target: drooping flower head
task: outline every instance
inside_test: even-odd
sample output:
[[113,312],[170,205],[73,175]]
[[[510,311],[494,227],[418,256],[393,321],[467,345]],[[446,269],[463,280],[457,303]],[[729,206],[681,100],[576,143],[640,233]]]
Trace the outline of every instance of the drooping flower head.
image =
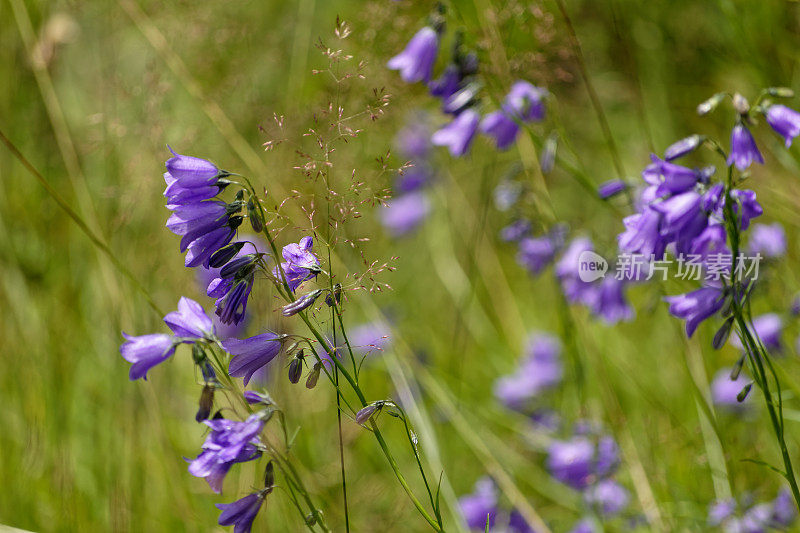
[[792,109],[782,105],[771,105],[766,112],[766,120],[773,130],[784,138],[786,147],[789,148],[794,138],[800,135],[800,113]]
[[726,296],[724,292],[721,288],[713,286],[708,286],[683,294],[664,298],[669,305],[669,312],[677,318],[686,320],[686,332],[688,337],[691,337],[701,322],[709,318],[715,314],[721,309],[725,302]]
[[179,301],[178,306],[178,310],[168,314],[164,317],[164,321],[176,336],[191,339],[213,338],[214,334],[214,329],[212,321],[205,312],[200,304],[186,297],[182,297]]
[[216,315],[223,324],[236,325],[242,323],[246,315],[247,303],[253,287],[258,254],[246,254],[231,260],[219,270],[219,276],[210,282],[207,289],[207,295],[216,298]]
[[222,512],[218,521],[219,525],[225,526],[234,525],[234,533],[250,533],[254,521],[267,494],[267,490],[263,490],[248,495],[229,504],[215,504]]
[[503,111],[495,111],[486,115],[482,120],[480,124],[480,132],[493,138],[495,142],[497,149],[504,150],[510,147],[515,141],[520,128],[516,121],[511,118]]
[[763,158],[750,131],[745,125],[739,123],[734,126],[731,136],[731,149],[727,161],[728,166],[735,165],[739,171],[745,171],[753,162],[764,163]]
[[279,353],[282,345],[282,337],[272,332],[267,332],[242,340],[231,338],[223,341],[222,346],[233,356],[229,364],[229,374],[234,377],[242,377],[246,386],[255,372],[266,365]]
[[446,146],[453,157],[461,157],[468,151],[477,130],[480,120],[480,116],[478,112],[473,109],[465,109],[448,124],[439,129],[432,135],[431,140],[432,144],[439,146]]
[[433,28],[425,26],[415,34],[402,52],[389,60],[386,66],[392,70],[398,70],[403,80],[408,83],[422,81],[426,82],[430,81],[433,67],[438,51],[438,34]]
[[[320,271],[320,265],[318,257],[313,252],[313,238],[310,236],[305,236],[298,243],[294,243],[284,246],[282,253],[285,262],[280,264],[286,278],[286,281],[293,292],[297,290],[304,282],[314,278]],[[281,282],[281,275],[276,269],[275,274],[276,278]]]
[[173,354],[178,343],[174,338],[166,334],[152,334],[140,336],[129,336],[123,332],[123,336],[127,341],[120,346],[120,351],[124,359],[133,364],[129,373],[130,380],[134,380],[147,377],[147,372],[154,366],[166,360]]

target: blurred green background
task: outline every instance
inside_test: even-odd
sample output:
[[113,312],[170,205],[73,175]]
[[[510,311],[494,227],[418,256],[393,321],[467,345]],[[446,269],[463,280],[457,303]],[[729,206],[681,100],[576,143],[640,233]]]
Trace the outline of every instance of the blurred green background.
[[[275,134],[273,114],[286,116],[285,137],[299,140],[333,96],[330,80],[310,72],[328,64],[314,45],[318,38],[366,62],[363,80],[353,80],[341,98],[355,109],[380,87],[393,96],[384,116],[347,148],[341,164],[369,178],[397,132],[419,106],[437,113],[421,86],[407,86],[382,66],[422,24],[433,3],[384,1],[210,2],[122,0],[118,2],[0,0],[0,128],[143,284],[159,307],[170,311],[183,294],[210,305],[181,261],[175,236],[166,231],[162,175],[167,142],[179,152],[210,158],[226,169],[248,175],[269,190],[311,189],[294,169],[299,160],[290,147],[265,153],[260,145]],[[536,161],[531,142],[499,155],[481,138],[468,159],[454,160],[439,152],[431,218],[415,235],[396,241],[386,236],[369,208],[350,234],[371,237],[362,247],[368,258],[396,259],[397,271],[380,278],[395,289],[352,300],[347,317],[351,326],[373,318],[377,307],[393,319],[392,347],[363,373],[374,400],[405,391],[417,398],[426,422],[419,428],[425,458],[446,471],[445,496],[465,494],[482,474],[506,475],[505,497],[522,498],[557,531],[564,531],[580,516],[577,496],[548,478],[542,466],[541,445],[526,438],[523,420],[497,406],[490,393],[494,379],[513,370],[528,332],[539,329],[565,335],[565,344],[583,359],[586,381],[568,379],[553,400],[567,419],[593,418],[614,433],[624,453],[621,479],[655,530],[704,530],[706,505],[716,497],[748,491],[771,498],[780,485],[778,476],[744,458],[778,461],[762,408],[745,421],[712,412],[718,440],[702,407],[709,376],[738,357],[734,349],[710,350],[711,325],[687,342],[654,286],[630,291],[638,316],[634,322],[607,329],[576,308],[565,321],[551,276],[531,279],[495,235],[506,221],[492,206],[489,191],[514,160]],[[213,504],[228,501],[253,485],[251,469],[232,472],[221,499],[188,473],[183,458],[196,455],[204,433],[193,417],[199,392],[187,352],[152,372],[149,381],[128,383],[128,365],[119,357],[120,330],[136,334],[160,330],[160,320],[137,290],[91,242],[5,148],[0,149],[0,481],[0,524],[40,531],[209,531],[219,516]],[[718,90],[732,90],[753,97],[762,86],[781,85],[799,89],[800,3],[785,1],[567,1],[591,77],[606,112],[627,175],[636,177],[651,152],[695,131],[725,136],[731,125],[721,117],[697,118],[694,106]],[[466,42],[478,49],[489,93],[497,101],[516,78],[547,86],[559,101],[555,113],[593,183],[613,178],[615,170],[580,74],[562,16],[552,2],[477,0],[450,5],[448,29],[464,29]],[[271,391],[300,431],[295,454],[334,529],[343,530],[334,398],[326,383],[311,391],[288,385],[278,360]],[[356,531],[423,531],[423,527],[366,433],[350,422],[344,432],[351,509]],[[798,149],[785,153],[776,138],[761,134],[767,165],[754,169],[752,182],[766,213],[761,222],[782,221],[789,237],[789,256],[773,269],[758,301],[763,310],[785,311],[797,288]],[[594,199],[569,174],[557,169],[535,193],[557,218],[592,236],[601,252],[613,253],[621,216]],[[778,364],[788,384],[786,418],[794,455],[798,457],[797,355],[791,347]],[[303,526],[279,493],[255,523],[258,530],[295,531]],[[414,464],[391,420],[384,423],[406,473]],[[337,14],[350,23],[352,35],[340,43],[332,35]],[[263,326],[275,325],[272,301],[260,305]],[[790,347],[799,327],[790,320],[785,337]],[[381,175],[371,187],[389,187],[392,176]],[[357,253],[343,248],[343,259],[357,265]],[[684,292],[687,286],[674,283],[666,293]]]

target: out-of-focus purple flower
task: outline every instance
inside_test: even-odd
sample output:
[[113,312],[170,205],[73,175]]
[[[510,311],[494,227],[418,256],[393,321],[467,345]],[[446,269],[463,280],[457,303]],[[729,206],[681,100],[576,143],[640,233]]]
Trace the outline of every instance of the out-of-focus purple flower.
[[519,119],[525,122],[540,121],[544,118],[545,111],[544,98],[547,94],[546,90],[535,86],[525,81],[518,81],[513,84],[502,105],[503,110],[511,116]]
[[478,480],[475,484],[472,493],[459,498],[459,505],[463,516],[467,525],[470,529],[484,530],[488,521],[490,529],[494,525],[497,513],[497,496],[495,487],[493,482],[489,477],[485,477]]
[[[762,342],[765,348],[773,352],[779,353],[783,351],[783,345],[781,340],[781,336],[783,328],[783,322],[779,314],[773,313],[766,313],[753,319],[752,323],[756,334]],[[745,349],[743,344],[737,333],[733,334],[731,340],[731,344],[741,350]]]
[[706,262],[709,256],[715,256],[720,254],[727,255],[731,253],[727,246],[727,234],[723,225],[719,224],[711,224],[696,237],[689,242],[688,249],[689,254],[700,256],[702,262]]
[[630,498],[628,491],[621,485],[612,479],[604,479],[586,489],[584,493],[584,498],[587,504],[598,509],[600,513],[606,516],[613,516],[623,511],[628,505]]
[[[320,270],[320,265],[318,257],[312,252],[313,244],[313,238],[310,236],[305,236],[297,243],[292,243],[283,247],[282,254],[285,261],[280,265],[290,289],[294,292],[306,281],[316,277]],[[274,274],[279,281],[282,279],[280,272],[276,269]]]
[[707,286],[688,293],[664,298],[669,305],[669,312],[677,318],[686,320],[686,324],[685,328],[688,337],[691,337],[701,322],[709,318],[718,312],[722,307],[726,298],[724,291],[720,287]]
[[582,281],[579,276],[579,259],[582,252],[593,250],[593,242],[587,237],[577,237],[572,240],[555,265],[554,271],[561,283],[564,294],[568,301],[572,303],[581,303],[588,306],[593,304],[597,294],[597,285]]
[[496,146],[499,150],[505,150],[513,144],[519,131],[519,125],[502,111],[495,111],[485,116],[480,124],[480,131],[485,134],[491,137],[495,140]]
[[680,240],[685,241],[691,240],[702,232],[708,224],[708,217],[702,208],[702,196],[694,191],[688,191],[671,197],[661,202],[652,204],[652,208],[662,214],[661,231],[662,235],[674,241]]
[[632,319],[634,315],[634,311],[625,298],[624,290],[625,288],[625,283],[614,276],[608,276],[599,282],[596,296],[591,306],[592,313],[597,317],[601,318],[605,323],[610,325],[622,321],[627,321]]
[[763,164],[764,160],[750,132],[746,126],[740,123],[734,126],[731,136],[731,150],[727,160],[728,166],[735,164],[739,171],[745,171],[754,161]]
[[655,193],[658,197],[667,194],[676,194],[685,192],[691,189],[698,183],[699,175],[695,170],[659,159],[655,154],[651,154],[651,159],[652,163],[646,167],[642,174],[643,179],[649,184],[658,186]]
[[234,533],[250,533],[254,521],[266,496],[267,492],[264,490],[250,494],[229,504],[215,504],[222,512],[218,521],[219,525],[227,526],[234,525]]
[[530,416],[530,419],[534,427],[548,432],[554,432],[561,426],[561,417],[554,411],[546,409],[534,411]]
[[737,189],[730,192],[731,197],[734,202],[733,206],[733,211],[740,216],[740,227],[742,231],[747,230],[750,224],[751,219],[755,218],[763,214],[763,209],[757,201],[755,192],[751,190]]
[[601,531],[595,521],[591,518],[586,517],[582,519],[575,524],[569,533],[597,533]]
[[765,257],[778,257],[782,256],[786,253],[787,245],[785,232],[782,225],[777,222],[771,225],[761,224],[754,224],[750,232],[748,251],[754,254],[759,253]]
[[708,519],[707,521],[709,526],[714,527],[721,525],[724,521],[733,516],[737,505],[735,499],[728,499],[715,502],[709,507],[708,515]]
[[465,109],[448,124],[436,131],[431,138],[431,144],[438,146],[446,146],[453,157],[462,157],[468,150],[477,130],[480,120],[480,116],[478,112],[472,109]]
[[502,530],[511,533],[536,533],[534,529],[530,526],[523,516],[518,510],[515,509],[510,512],[506,529]]
[[598,187],[598,196],[602,199],[607,199],[620,193],[627,189],[627,185],[624,180],[615,179],[605,182]]
[[421,191],[414,191],[390,199],[380,211],[380,217],[381,223],[393,236],[398,237],[407,234],[417,228],[425,219],[429,214],[431,206],[427,194]]
[[648,257],[653,254],[656,258],[661,258],[665,252],[667,241],[662,237],[661,226],[662,215],[657,211],[645,205],[643,212],[632,215],[622,219],[626,230],[618,236],[618,244],[621,251],[631,254],[640,254]]
[[457,92],[462,80],[461,70],[456,64],[449,64],[438,79],[430,82],[428,86],[431,95],[445,100]]
[[[501,239],[506,242],[515,242],[519,241],[529,234],[531,229],[531,224],[529,220],[525,219],[518,219],[507,226],[501,229],[500,234]],[[521,261],[524,267],[528,265],[525,261]]]
[[498,379],[494,386],[494,394],[503,403],[514,410],[522,407],[529,401],[546,390],[555,386],[561,381],[563,372],[562,363],[560,359],[561,346],[558,339],[548,334],[533,334],[528,344],[527,355],[523,360],[515,373]]
[[550,235],[546,235],[538,237],[527,237],[520,239],[518,247],[517,262],[534,275],[538,275],[542,271],[552,262],[559,248],[558,245]]
[[772,504],[772,512],[770,522],[771,526],[777,528],[788,528],[794,523],[798,516],[798,512],[790,490],[783,487],[778,493]]
[[389,60],[386,66],[392,70],[398,70],[403,80],[408,83],[422,81],[426,82],[430,81],[433,66],[435,62],[438,50],[438,34],[433,28],[426,26],[415,34],[402,52]]
[[744,373],[740,372],[736,380],[731,380],[732,368],[723,368],[716,373],[710,385],[712,399],[715,405],[737,412],[741,412],[748,407],[749,395],[742,403],[737,400],[738,395],[749,382]]
[[180,337],[196,339],[213,337],[214,331],[212,321],[205,312],[200,304],[186,297],[181,297],[178,304],[178,310],[170,313],[164,317],[164,321],[176,336]]
[[165,334],[153,334],[138,336],[129,336],[123,332],[123,337],[127,340],[120,347],[121,354],[125,360],[133,364],[129,372],[129,379],[133,380],[147,377],[147,372],[153,367],[169,358],[174,353],[177,343],[175,338]]
[[618,465],[618,447],[612,438],[607,436],[600,437],[596,446],[588,436],[577,436],[567,441],[554,441],[548,449],[547,467],[553,477],[565,484],[580,490],[612,474]]
[[784,138],[786,147],[790,147],[794,138],[800,135],[800,113],[792,109],[782,105],[771,105],[766,112],[766,117],[767,121],[774,131]]
[[391,345],[390,330],[386,324],[382,322],[369,322],[351,328],[348,333],[348,339],[353,350],[360,355],[365,355],[375,351],[382,351],[386,349]]
[[431,178],[431,171],[423,165],[418,164],[413,167],[405,169],[402,174],[398,174],[395,180],[394,188],[397,192],[404,193],[414,192],[420,189],[430,182]]
[[523,186],[520,182],[507,179],[503,179],[495,188],[493,192],[494,203],[496,208],[501,211],[507,211],[513,207],[518,201],[523,191]]
[[174,156],[166,161],[167,172],[182,186],[188,188],[192,187],[207,186],[214,184],[223,172],[218,169],[215,165],[206,160],[199,158],[177,154],[172,149],[168,147]]
[[664,153],[664,158],[667,162],[681,157],[690,153],[700,146],[703,140],[700,136],[695,134],[680,140],[674,143],[667,148]]
[[243,340],[232,338],[225,340],[222,344],[226,351],[234,356],[229,363],[229,375],[236,377],[242,377],[246,386],[254,372],[269,363],[280,351],[282,345],[280,336],[271,332],[266,332]]
[[766,531],[771,517],[771,505],[766,503],[755,505],[746,511],[739,521],[738,529],[735,529],[736,526],[730,527],[735,531],[740,531],[746,533],[762,533]]

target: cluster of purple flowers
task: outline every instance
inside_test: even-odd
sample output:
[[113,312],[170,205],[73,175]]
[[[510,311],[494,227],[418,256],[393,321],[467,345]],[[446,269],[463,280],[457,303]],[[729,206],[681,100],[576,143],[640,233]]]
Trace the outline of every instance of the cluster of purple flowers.
[[[526,356],[515,374],[498,379],[495,383],[495,396],[507,407],[529,414],[536,430],[551,440],[547,448],[546,467],[554,479],[580,492],[590,514],[603,519],[612,519],[627,509],[630,499],[628,491],[612,477],[620,463],[618,446],[612,437],[599,431],[589,423],[579,422],[572,428],[571,437],[556,439],[555,434],[562,432],[562,422],[559,416],[546,408],[541,400],[544,392],[558,385],[561,381],[563,372],[560,357],[562,347],[558,338],[549,334],[538,333],[532,335],[528,343]],[[462,512],[470,528],[482,531],[488,522],[491,531],[527,532],[532,531],[516,510],[505,512],[498,502],[497,492],[491,479],[483,477],[476,483],[473,492],[459,499]],[[571,531],[577,532],[601,530],[594,518],[586,517],[577,522]]]
[[453,157],[461,157],[467,153],[478,131],[493,139],[498,149],[503,150],[509,148],[516,140],[521,124],[542,121],[545,114],[544,100],[548,91],[521,80],[514,83],[500,105],[500,109],[489,113],[482,117],[477,108],[480,100],[479,95],[481,85],[477,79],[478,61],[475,53],[465,53],[459,43],[454,47],[451,59],[438,79],[432,80],[433,69],[438,53],[443,24],[436,24],[437,28],[427,26],[418,31],[401,53],[389,60],[387,67],[399,71],[403,80],[409,83],[422,82],[427,84],[431,95],[441,99],[443,112],[452,116],[452,120],[433,133],[431,140],[432,144],[447,147]]
[[740,504],[733,499],[715,502],[709,507],[707,523],[709,527],[718,528],[727,533],[760,533],[770,530],[787,530],[795,524],[797,517],[797,509],[791,493],[788,489],[781,489],[772,501],[761,503],[754,503],[749,495],[745,496]]
[[432,168],[429,160],[430,150],[430,133],[424,118],[419,117],[398,133],[397,146],[401,155],[408,159],[410,166],[402,170],[395,179],[393,196],[379,212],[381,224],[394,236],[398,237],[408,234],[418,227],[430,213],[431,203],[425,188],[432,182]]

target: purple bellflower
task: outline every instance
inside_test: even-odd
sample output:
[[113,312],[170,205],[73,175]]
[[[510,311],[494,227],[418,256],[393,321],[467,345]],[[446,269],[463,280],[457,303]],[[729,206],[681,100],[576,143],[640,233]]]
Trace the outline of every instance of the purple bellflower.
[[727,162],[728,166],[735,165],[739,171],[745,171],[753,162],[764,163],[763,158],[758,148],[752,135],[747,127],[741,123],[734,126],[731,136],[731,150]]
[[584,499],[588,505],[595,508],[604,516],[613,516],[618,514],[624,510],[628,505],[630,500],[630,496],[627,490],[621,485],[613,479],[605,479],[586,489],[584,493]]
[[[320,270],[320,265],[318,257],[312,252],[313,244],[313,238],[310,236],[305,236],[298,243],[294,243],[284,246],[282,253],[285,262],[281,263],[281,268],[283,271],[290,289],[294,292],[306,281],[316,277]],[[282,279],[280,273],[276,269],[274,274],[279,281]]]
[[703,143],[703,138],[698,135],[692,135],[675,142],[666,149],[664,153],[664,159],[668,162],[681,157],[690,153],[699,147]]
[[209,161],[199,158],[177,154],[172,149],[168,147],[174,156],[166,161],[167,172],[184,187],[192,187],[213,185],[220,176],[228,174],[219,169]]
[[252,493],[240,499],[228,504],[215,504],[222,512],[218,521],[219,525],[225,526],[234,525],[234,533],[250,533],[254,521],[267,494],[267,489]]
[[447,146],[452,156],[457,157],[463,156],[468,150],[477,130],[480,120],[480,116],[477,111],[470,109],[465,109],[448,124],[433,133],[431,140],[432,144],[438,146]]
[[219,277],[212,280],[208,286],[207,295],[216,298],[216,314],[222,324],[229,324],[238,325],[245,319],[248,300],[254,283],[257,254],[247,254],[236,258],[230,261],[219,270]]
[[193,339],[213,338],[214,334],[214,329],[212,321],[205,312],[200,304],[186,297],[182,297],[178,304],[178,310],[170,313],[164,317],[164,321],[176,336]]
[[233,356],[229,364],[229,375],[236,377],[242,377],[245,385],[249,382],[254,372],[268,364],[280,351],[282,345],[281,336],[271,332],[267,332],[242,340],[231,338],[223,341],[223,347]]
[[427,83],[430,79],[438,50],[438,34],[433,28],[426,26],[415,34],[402,52],[389,60],[386,66],[392,70],[398,70],[403,80],[408,83],[423,81]]
[[510,147],[515,141],[520,128],[516,121],[508,117],[504,111],[495,111],[486,115],[480,123],[480,132],[493,138],[495,142],[497,149],[504,150]]
[[589,486],[598,480],[606,477],[613,473],[618,464],[618,447],[612,438],[607,436],[600,437],[596,446],[588,436],[577,436],[567,441],[553,441],[548,450],[547,467],[554,478],[576,489],[581,490]]
[[669,312],[677,318],[686,320],[686,324],[685,328],[688,337],[691,337],[701,322],[709,318],[718,312],[722,307],[726,299],[726,295],[721,288],[712,286],[707,286],[688,293],[664,298],[669,305]]
[[498,379],[494,387],[494,395],[507,406],[513,409],[518,409],[522,407],[529,401],[544,391],[557,385],[562,379],[563,370],[560,358],[561,346],[557,338],[548,334],[533,334],[528,343],[527,354],[514,374]]
[[166,334],[152,334],[140,336],[129,336],[123,332],[123,336],[127,341],[120,346],[120,351],[124,359],[133,364],[129,373],[130,381],[142,378],[146,379],[149,369],[166,360],[174,353],[178,340]]
[[773,130],[784,138],[786,147],[790,147],[794,138],[800,135],[800,113],[792,109],[782,105],[771,105],[766,112],[766,120]]

